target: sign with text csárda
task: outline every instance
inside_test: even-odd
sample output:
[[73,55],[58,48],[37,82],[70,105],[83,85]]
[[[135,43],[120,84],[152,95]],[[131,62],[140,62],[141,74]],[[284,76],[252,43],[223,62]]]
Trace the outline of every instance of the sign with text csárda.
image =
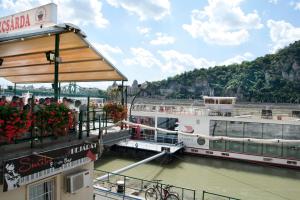
[[33,29],[39,29],[43,27],[52,26],[57,23],[57,5],[53,3],[51,3],[46,5],[38,7],[33,9],[18,13],[8,16],[0,18],[0,37],[6,35],[10,33]]
[[34,154],[10,160],[4,162],[3,177],[3,190],[4,192],[15,189],[19,187],[43,178],[45,178],[56,174],[90,162],[96,160],[98,156],[97,154],[99,147],[99,143],[84,143],[59,149],[43,152],[38,154]]

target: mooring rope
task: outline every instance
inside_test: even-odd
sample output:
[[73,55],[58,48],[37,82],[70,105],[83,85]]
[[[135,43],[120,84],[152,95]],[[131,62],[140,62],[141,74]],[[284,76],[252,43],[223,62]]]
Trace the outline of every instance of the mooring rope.
[[146,125],[137,123],[134,123],[126,120],[122,120],[124,121],[117,122],[118,125],[122,123],[132,126],[140,127],[144,129],[158,131],[167,133],[171,133],[176,134],[176,133],[190,137],[197,137],[214,141],[227,141],[242,142],[246,142],[264,144],[300,144],[300,140],[296,140],[278,139],[268,139],[248,138],[242,138],[223,136],[213,136],[201,134],[197,133],[198,134],[193,133],[193,134],[180,131],[174,131],[160,128],[156,128],[151,126]]

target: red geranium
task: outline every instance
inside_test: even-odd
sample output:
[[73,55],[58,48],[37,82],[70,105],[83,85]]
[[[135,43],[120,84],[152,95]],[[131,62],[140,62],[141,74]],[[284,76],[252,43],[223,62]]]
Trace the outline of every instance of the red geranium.
[[11,142],[13,138],[17,138],[21,136],[22,134],[26,133],[31,125],[31,121],[30,116],[31,118],[31,113],[27,111],[19,111],[17,107],[12,104],[11,105],[7,104],[2,104],[4,105],[0,105],[0,135],[1,139],[3,139],[9,142]]
[[114,122],[118,122],[126,118],[127,116],[127,108],[120,104],[111,102],[104,105],[103,109]]
[[35,125],[39,128],[44,130],[49,133],[53,133],[55,135],[63,135],[67,134],[68,129],[69,121],[73,119],[69,118],[70,109],[65,106],[64,104],[58,103],[53,103],[48,105],[47,105],[42,108],[36,113],[35,114]]

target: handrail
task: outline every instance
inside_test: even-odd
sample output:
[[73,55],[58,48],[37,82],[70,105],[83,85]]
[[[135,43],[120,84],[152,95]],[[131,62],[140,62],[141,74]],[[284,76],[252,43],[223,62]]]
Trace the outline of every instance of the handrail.
[[207,194],[212,195],[216,197],[223,197],[228,199],[229,200],[242,200],[240,199],[227,196],[214,193],[210,192],[208,192],[204,190],[202,194],[202,200],[205,200],[205,195]]
[[[137,192],[144,191],[151,185],[156,185],[157,183],[156,181],[143,179],[124,175],[116,173],[114,173],[98,169],[94,169],[94,171],[104,173],[104,175],[108,177],[107,178],[106,180],[94,180],[94,189],[95,187],[96,189],[95,184],[100,183],[107,183],[118,186],[116,185],[118,184],[113,182],[112,177],[118,177],[119,180],[124,180],[124,194],[126,194],[126,188],[128,188],[132,190],[136,190]],[[195,200],[196,198],[196,190],[191,189],[177,186],[171,185],[173,189],[177,191],[181,198],[180,197],[181,200],[188,199]],[[158,183],[161,189],[162,188],[169,185],[171,184],[168,184]],[[138,184],[135,188],[134,185],[130,185],[130,183],[134,183],[133,182]]]

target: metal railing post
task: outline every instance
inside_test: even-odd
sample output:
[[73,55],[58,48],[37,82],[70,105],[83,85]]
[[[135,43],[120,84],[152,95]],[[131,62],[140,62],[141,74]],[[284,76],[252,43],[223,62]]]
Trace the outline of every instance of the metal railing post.
[[58,100],[59,90],[58,86],[59,78],[59,60],[58,62],[59,52],[60,36],[61,35],[57,34],[55,36],[55,50],[54,54],[55,52],[54,67],[55,67],[54,70],[54,97],[57,102]]
[[96,118],[96,115],[95,108],[93,108],[93,130],[96,130],[95,122]]
[[[30,147],[33,148],[34,146],[33,132],[34,130],[34,121],[33,123],[32,121],[30,134],[31,138],[30,143]],[[31,106],[30,104],[31,109],[30,107],[31,113],[32,115],[33,113],[34,99],[34,94],[31,99],[33,100],[30,102]]]
[[109,113],[105,112],[105,132],[107,135],[107,130],[108,118],[108,114]]
[[205,196],[205,191],[203,189],[202,196],[202,200],[204,200]]
[[89,137],[90,131],[90,114],[89,110],[90,102],[90,96],[88,96],[87,99],[87,112],[86,110],[87,114],[87,120],[86,125],[87,127],[86,126],[87,133],[87,137]]
[[79,113],[79,132],[78,139],[82,139],[82,125],[83,125],[82,121],[83,115],[82,117],[83,114],[81,110]]
[[108,182],[110,182],[110,172],[108,172]]
[[143,191],[143,180],[141,180],[141,191]]
[[101,117],[99,114],[99,120],[98,118],[99,122],[99,129],[98,132],[99,130],[98,135],[98,139],[101,139],[102,137],[101,123]]
[[123,176],[123,179],[124,185],[123,186],[124,188],[123,192],[125,196],[126,192],[126,176]]

